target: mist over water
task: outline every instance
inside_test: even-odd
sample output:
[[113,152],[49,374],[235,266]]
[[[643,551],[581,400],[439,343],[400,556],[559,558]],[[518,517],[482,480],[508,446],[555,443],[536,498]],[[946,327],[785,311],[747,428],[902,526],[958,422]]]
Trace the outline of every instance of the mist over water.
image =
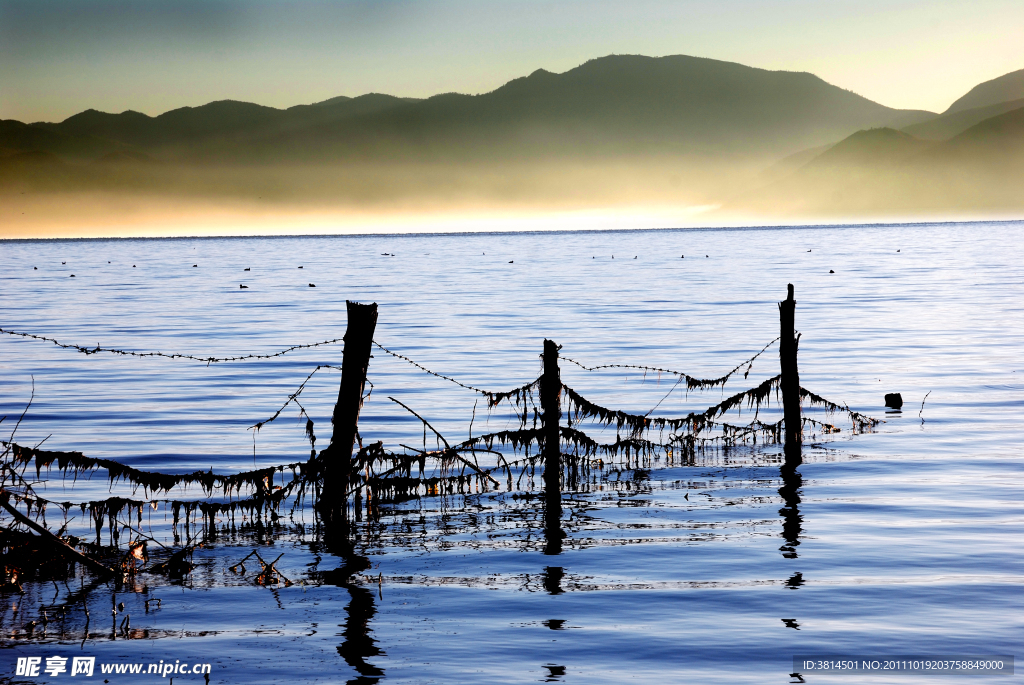
[[[160,611],[132,610],[132,625],[151,629],[147,640],[80,639],[14,640],[10,633],[35,597],[4,597],[0,673],[8,675],[17,656],[82,653],[112,659],[211,661],[214,682],[706,682],[790,682],[794,654],[1011,654],[1022,641],[1022,442],[1019,426],[1024,394],[1024,223],[996,223],[505,234],[0,242],[0,327],[84,345],[217,356],[274,352],[290,345],[339,338],[345,330],[345,300],[379,303],[377,342],[464,383],[490,390],[507,390],[537,378],[544,338],[562,344],[561,354],[587,365],[620,363],[667,367],[705,378],[720,376],[778,336],[778,303],[794,283],[802,386],[887,422],[859,436],[837,415],[842,432],[806,442],[795,508],[783,499],[777,445],[708,453],[693,466],[661,460],[648,469],[609,471],[563,496],[562,553],[544,555],[542,502],[519,491],[425,499],[384,507],[379,521],[361,521],[356,549],[372,563],[356,587],[260,588],[218,570],[269,539],[251,531],[198,552],[194,583],[117,595],[129,605],[159,595]],[[307,458],[309,445],[294,407],[255,434],[247,428],[273,414],[317,364],[340,364],[341,344],[299,350],[271,360],[217,364],[79,353],[3,334],[0,338],[0,411],[4,440],[35,386],[35,400],[18,431],[18,442],[115,459],[146,470],[232,472]],[[358,424],[363,440],[423,447],[423,425],[387,398],[392,395],[421,413],[451,441],[515,425],[505,411],[488,412],[476,395],[377,350],[368,367],[373,390]],[[667,377],[627,370],[588,372],[563,361],[562,380],[603,406],[675,418],[779,373],[776,347],[722,390],[684,392]],[[292,580],[340,563],[283,526],[271,550]],[[328,443],[339,374],[323,370],[301,395],[322,449]],[[79,501],[109,496],[103,475],[63,487],[55,470],[43,496]],[[886,412],[883,395],[902,392],[902,413]],[[167,512],[147,513],[155,530],[167,532]],[[849,677],[816,674],[807,682],[852,682]],[[876,682],[927,682],[923,676],[900,675]]]

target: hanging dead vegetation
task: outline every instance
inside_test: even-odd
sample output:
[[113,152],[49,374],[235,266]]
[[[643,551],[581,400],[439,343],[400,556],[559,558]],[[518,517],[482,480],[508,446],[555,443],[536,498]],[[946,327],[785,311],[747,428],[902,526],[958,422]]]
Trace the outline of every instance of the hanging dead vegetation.
[[301,479],[310,462],[297,462],[234,474],[224,475],[201,471],[184,474],[168,474],[137,469],[113,460],[89,457],[79,452],[49,451],[26,447],[18,444],[4,442],[4,446],[10,448],[14,464],[27,465],[34,461],[37,478],[41,478],[42,470],[52,468],[54,464],[64,475],[77,479],[81,474],[98,469],[106,469],[110,483],[124,482],[153,493],[166,492],[179,487],[198,486],[208,495],[220,490],[226,496],[231,496],[246,488],[259,489],[260,485],[274,479],[275,474],[291,470],[293,478]]
[[[0,590],[17,590],[24,578],[64,578],[80,563],[98,577],[130,578],[139,573],[158,573],[180,579],[194,570],[193,553],[208,541],[219,525],[234,526],[236,514],[260,525],[278,520],[289,501],[293,512],[310,494],[315,508],[322,498],[339,498],[360,517],[364,505],[369,516],[377,515],[379,505],[426,497],[483,492],[504,486],[509,490],[534,487],[535,470],[556,464],[563,485],[577,483],[592,467],[647,468],[655,455],[692,458],[698,451],[747,443],[782,441],[786,421],[762,422],[760,412],[782,393],[780,375],[768,378],[705,409],[674,417],[654,413],[678,387],[690,392],[720,388],[741,372],[747,378],[755,362],[778,338],[722,376],[708,380],[661,367],[621,364],[590,366],[562,357],[585,370],[626,369],[675,376],[677,382],[652,410],[643,415],[601,406],[559,380],[557,364],[538,379],[507,391],[495,392],[465,384],[373,342],[380,350],[434,376],[485,396],[488,412],[507,406],[519,427],[479,435],[457,443],[449,442],[424,415],[397,399],[389,398],[423,423],[423,448],[399,444],[402,451],[386,449],[381,441],[366,441],[354,430],[359,449],[354,455],[336,454],[331,446],[317,453],[314,423],[298,399],[314,374],[333,365],[318,365],[271,416],[250,426],[255,433],[278,418],[291,403],[298,407],[310,446],[309,459],[232,474],[216,474],[212,470],[173,474],[142,470],[111,459],[92,458],[75,451],[49,451],[16,443],[13,431],[0,454],[0,503],[10,522],[0,520]],[[37,482],[55,468],[70,481],[103,470],[110,484],[123,484],[146,495],[141,499],[115,497],[85,502],[58,502],[38,496],[25,474],[32,468]],[[103,351],[134,356],[159,356],[211,362],[279,356],[291,350],[337,342],[295,346],[274,354],[220,358],[133,352],[66,345],[49,338],[0,330],[4,333],[43,340],[88,354]],[[162,507],[171,512],[174,548],[168,548],[142,532],[143,512]],[[269,587],[293,584],[276,568],[280,557],[268,563],[255,550],[229,570],[246,576],[245,562],[254,557],[261,567],[252,582]],[[856,430],[867,430],[880,422],[800,387],[800,397],[830,413],[847,413]],[[73,509],[96,531],[94,542],[67,535],[65,529]],[[345,460],[340,492],[325,492],[325,473],[340,460]],[[840,431],[834,424],[802,416],[801,428],[826,434]],[[201,490],[203,498],[158,499],[154,496],[191,488]],[[586,431],[615,429],[615,440],[602,443]],[[555,412],[540,411],[541,387],[557,388],[556,396],[545,395],[546,407],[555,406]],[[55,534],[45,523],[48,509],[65,523]],[[742,418],[744,410],[753,411],[747,423],[721,421],[730,412]],[[550,436],[557,436],[556,461],[551,462]],[[555,416],[557,431],[545,425],[544,416]],[[436,437],[434,450],[427,447],[428,431]],[[483,454],[492,457],[489,466],[480,466]],[[558,487],[557,478],[545,488]]]
[[852,421],[856,430],[860,431],[867,430],[883,422],[882,421],[851,410],[847,405],[842,405],[828,400],[800,386],[800,395],[802,399],[808,399],[810,406],[822,406],[830,413],[844,413],[848,415]]

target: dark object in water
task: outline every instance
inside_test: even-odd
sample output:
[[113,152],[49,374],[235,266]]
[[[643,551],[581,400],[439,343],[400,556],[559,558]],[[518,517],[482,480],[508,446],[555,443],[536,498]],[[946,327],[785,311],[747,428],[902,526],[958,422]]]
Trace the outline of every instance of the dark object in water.
[[514,260],[511,260],[507,263],[511,264],[514,263]]
[[193,264],[193,268],[197,268],[198,265],[197,264]]
[[299,269],[301,269],[304,267],[300,265],[301,266],[296,267]]
[[247,289],[248,287],[248,286],[240,284],[240,289]]
[[136,265],[133,264],[133,268],[136,268]]
[[[113,570],[79,551],[59,537],[22,514],[9,503],[8,499],[9,495],[5,493],[4,498],[0,500],[0,506],[18,522],[36,532],[40,536],[34,542],[48,545],[67,560],[80,563],[89,568],[95,573],[107,576],[114,575]],[[16,575],[11,582],[17,583]]]
[[900,409],[904,403],[900,393],[889,393],[884,396],[885,406],[895,409]]
[[33,267],[33,270],[37,270],[37,267]]
[[309,287],[316,287],[315,284],[311,283],[308,283]]
[[188,574],[195,568],[195,564],[191,563],[190,558],[193,551],[193,547],[186,547],[171,555],[171,557],[166,561],[151,567],[150,572],[155,573],[165,574],[172,578],[180,578]]
[[75,274],[70,274],[70,277],[75,277]]
[[833,269],[832,271],[831,268],[829,272],[830,274],[834,274],[835,273]]
[[244,271],[249,271],[252,269],[248,268],[245,268]]

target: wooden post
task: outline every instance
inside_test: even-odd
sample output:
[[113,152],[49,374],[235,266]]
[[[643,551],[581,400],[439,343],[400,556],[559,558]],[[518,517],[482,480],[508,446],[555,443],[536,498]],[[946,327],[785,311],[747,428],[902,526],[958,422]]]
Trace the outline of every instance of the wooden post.
[[352,454],[356,436],[359,412],[361,408],[377,315],[377,303],[366,305],[347,301],[348,324],[344,339],[342,373],[338,398],[332,418],[333,436],[325,455],[323,496],[328,509],[345,511],[344,495],[349,485],[352,462]]
[[798,346],[798,339],[795,333],[795,309],[794,288],[792,284],[788,284],[788,296],[786,300],[779,303],[781,331],[780,338],[781,392],[782,390],[785,428],[785,454],[787,463],[800,462],[802,434],[800,387],[797,358]]
[[553,341],[545,339],[544,343],[543,364],[543,372],[540,385],[540,395],[542,414],[542,425],[541,448],[544,462],[545,512],[545,535],[547,539],[545,554],[560,554],[563,534],[561,528],[561,500],[560,485],[561,477],[560,422],[561,417],[560,404],[561,383],[558,362],[558,346]]

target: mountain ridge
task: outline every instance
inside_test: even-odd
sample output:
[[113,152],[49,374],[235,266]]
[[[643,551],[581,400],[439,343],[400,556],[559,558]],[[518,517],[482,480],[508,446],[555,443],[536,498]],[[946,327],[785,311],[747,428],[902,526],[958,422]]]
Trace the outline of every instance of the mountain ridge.
[[864,127],[908,125],[934,117],[933,112],[891,109],[833,85],[808,72],[774,71],[718,60],[680,55],[654,58],[638,55],[613,55],[590,60],[561,74],[540,69],[480,95],[446,93],[419,100],[372,93],[352,98],[343,95],[313,104],[280,109],[230,100],[174,109],[153,117],[129,110],[116,115],[89,109],[58,123],[32,124],[56,133],[104,138],[149,154],[195,160],[250,163],[327,161],[355,157],[421,156],[427,158],[464,155],[615,154],[660,152],[696,155],[780,155],[831,142]]
[[979,84],[955,101],[943,114],[947,114],[968,109],[972,109],[1024,98],[1024,69],[1020,69]]

